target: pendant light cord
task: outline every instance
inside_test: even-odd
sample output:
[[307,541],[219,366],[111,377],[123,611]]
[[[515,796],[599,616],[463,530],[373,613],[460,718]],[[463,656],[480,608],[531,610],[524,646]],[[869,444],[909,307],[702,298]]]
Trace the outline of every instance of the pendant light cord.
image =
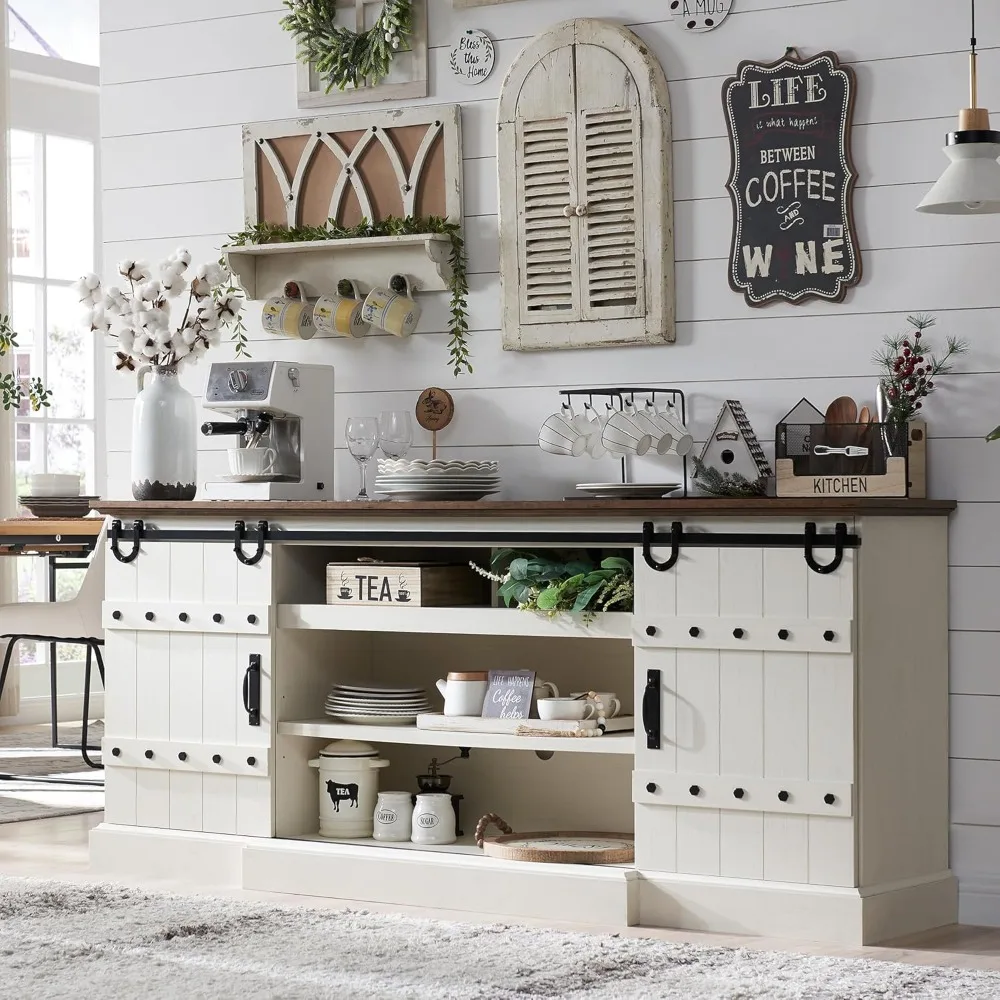
[[971,6],[971,36],[970,41],[971,45],[970,62],[970,105],[973,110],[977,109],[978,103],[978,81],[976,23],[976,0],[970,0]]
[[971,0],[971,50],[974,55],[976,52],[977,41],[976,34],[976,4],[975,0]]

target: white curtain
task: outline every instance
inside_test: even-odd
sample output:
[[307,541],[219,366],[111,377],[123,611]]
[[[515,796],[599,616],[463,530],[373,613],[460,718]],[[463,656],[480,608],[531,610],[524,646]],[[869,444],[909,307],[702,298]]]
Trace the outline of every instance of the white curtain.
[[[8,132],[9,126],[10,80],[8,45],[7,3],[0,0],[0,235],[0,313],[9,314],[10,293],[9,258],[10,250],[9,221],[10,177]],[[16,485],[13,473],[14,461],[14,414],[0,410],[0,470],[6,470],[0,478],[0,517],[10,517],[15,513]],[[10,668],[0,705],[0,716],[18,715],[20,700],[19,672],[15,656]],[[0,604],[10,603],[17,600],[15,568],[16,559],[0,556]],[[13,371],[13,356],[9,354],[0,359],[0,372]],[[7,645],[0,640],[0,658]]]

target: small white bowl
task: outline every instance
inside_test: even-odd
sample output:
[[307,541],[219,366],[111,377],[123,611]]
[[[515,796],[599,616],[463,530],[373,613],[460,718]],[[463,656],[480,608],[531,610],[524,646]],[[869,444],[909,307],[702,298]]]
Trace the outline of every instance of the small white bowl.
[[81,489],[81,478],[79,474],[31,474],[28,479],[28,491],[31,496],[38,497],[48,497],[79,496]]

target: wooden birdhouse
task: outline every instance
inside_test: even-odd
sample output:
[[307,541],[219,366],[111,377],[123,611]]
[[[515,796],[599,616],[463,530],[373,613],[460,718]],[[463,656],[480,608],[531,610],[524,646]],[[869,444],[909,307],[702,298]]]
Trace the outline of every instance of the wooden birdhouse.
[[727,400],[721,409],[713,430],[707,439],[700,456],[700,461],[706,468],[713,468],[723,473],[742,476],[751,482],[774,475],[753,429],[748,420],[741,403],[735,400]]

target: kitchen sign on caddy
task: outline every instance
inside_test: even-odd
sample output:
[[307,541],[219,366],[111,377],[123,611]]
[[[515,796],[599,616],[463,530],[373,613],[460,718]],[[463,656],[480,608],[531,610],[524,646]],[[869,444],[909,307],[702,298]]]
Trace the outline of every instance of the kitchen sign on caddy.
[[855,75],[830,51],[805,60],[792,48],[776,63],[743,62],[723,87],[723,102],[731,140],[732,168],[728,185],[734,208],[733,240],[729,268],[730,286],[744,295],[749,306],[760,306],[780,298],[797,304],[811,298],[842,301],[848,288],[861,280],[862,263],[853,221],[852,202],[856,174],[851,157],[850,140],[855,90]]

